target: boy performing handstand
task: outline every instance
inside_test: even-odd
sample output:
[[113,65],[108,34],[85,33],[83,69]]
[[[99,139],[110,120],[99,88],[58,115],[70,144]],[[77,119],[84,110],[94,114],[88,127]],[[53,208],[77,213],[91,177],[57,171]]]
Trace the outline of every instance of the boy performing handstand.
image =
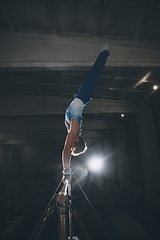
[[108,57],[109,57],[108,44],[106,44],[102,49],[96,61],[84,80],[80,87],[78,91],[74,96],[74,99],[69,106],[66,111],[65,118],[65,123],[68,133],[65,141],[64,148],[62,153],[63,173],[63,177],[62,179],[64,183],[67,178],[70,182],[71,171],[70,167],[71,153],[73,156],[77,156],[85,152],[87,148],[86,143],[82,137],[81,138],[82,126],[82,112],[84,108],[89,102],[92,98],[92,95],[94,91],[98,78],[102,71],[104,67]]

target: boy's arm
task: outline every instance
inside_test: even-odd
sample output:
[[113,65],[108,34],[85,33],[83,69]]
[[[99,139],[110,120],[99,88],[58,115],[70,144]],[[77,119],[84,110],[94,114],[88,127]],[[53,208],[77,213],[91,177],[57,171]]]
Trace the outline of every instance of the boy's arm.
[[75,138],[76,137],[79,130],[79,121],[78,123],[77,119],[72,119],[70,123],[69,133],[68,134],[65,141],[64,148],[62,154],[62,160],[63,166],[63,170],[68,169],[70,169],[71,151],[71,149],[73,145],[73,142]]

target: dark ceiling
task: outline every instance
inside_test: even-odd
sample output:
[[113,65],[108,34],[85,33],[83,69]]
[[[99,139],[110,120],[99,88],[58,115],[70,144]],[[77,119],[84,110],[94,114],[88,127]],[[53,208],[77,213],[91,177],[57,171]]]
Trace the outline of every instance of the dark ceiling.
[[[46,0],[26,1],[18,0],[14,1],[8,0],[6,1],[2,0],[0,11],[0,28],[1,34],[8,32],[55,34],[58,36],[68,36],[89,37],[101,39],[111,39],[134,41],[143,43],[160,44],[160,5],[159,1],[140,0],[120,1],[114,0],[110,1],[100,0]],[[1,141],[7,142],[8,141],[19,144],[26,140],[26,132],[30,132],[29,139],[32,135],[32,141],[37,142],[48,143],[47,139],[51,140],[50,131],[53,131],[51,135],[58,135],[54,131],[65,132],[60,135],[63,140],[66,133],[63,125],[64,112],[60,111],[54,113],[50,110],[36,112],[37,107],[41,104],[42,108],[45,109],[46,103],[46,99],[56,99],[56,104],[62,104],[62,100],[66,103],[64,109],[69,103],[81,82],[82,82],[90,67],[74,69],[54,71],[49,69],[38,69],[19,68],[1,68],[0,75],[0,97],[2,105],[0,112],[1,122]],[[137,111],[131,105],[137,106],[143,102],[149,101],[155,93],[153,89],[154,85],[160,86],[160,67],[143,67],[138,66],[130,67],[119,66],[111,67],[106,66],[101,75],[97,84],[93,97],[94,101],[103,101],[103,104],[114,101],[117,105],[116,110],[110,108],[106,112],[99,110],[84,112],[84,119],[89,122],[83,127],[87,136],[92,138],[93,134],[87,133],[87,129],[101,132],[102,130],[113,129],[117,121],[121,120],[121,113],[128,114]],[[118,103],[127,102],[129,108],[120,108],[118,112]],[[56,127],[52,126],[52,120],[56,121]],[[36,106],[34,101],[41,99]],[[27,109],[33,107],[32,112]],[[7,104],[8,98],[11,101]],[[92,120],[94,124],[89,124]]]
[[68,1],[60,0],[40,0],[30,1],[18,0],[14,1],[10,0],[5,1],[1,0],[0,29],[4,31],[19,31],[28,32],[53,33],[66,35],[71,34],[69,35],[77,34],[78,36],[82,35],[95,37],[94,36],[107,38],[126,39],[132,40],[160,42],[160,36],[159,25],[160,21],[159,10],[160,4],[158,0],[151,1],[149,0],[132,0],[128,1],[124,0],[119,1],[117,0],[75,0],[66,0]]

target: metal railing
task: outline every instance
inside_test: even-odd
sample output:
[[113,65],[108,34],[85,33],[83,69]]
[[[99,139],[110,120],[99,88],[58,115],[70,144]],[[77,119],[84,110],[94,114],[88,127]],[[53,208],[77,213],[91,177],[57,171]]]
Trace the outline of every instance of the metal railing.
[[[50,216],[54,213],[55,208],[57,208],[58,216],[58,230],[59,236],[58,240],[79,240],[79,238],[74,236],[73,237],[73,233],[72,214],[73,214],[75,218],[78,222],[84,234],[86,240],[90,240],[90,237],[85,227],[81,221],[80,220],[76,212],[75,206],[72,205],[72,201],[74,197],[71,194],[71,183],[69,183],[67,179],[62,187],[61,191],[57,194],[57,192],[62,182],[62,180],[61,180],[51,199],[40,220],[30,239],[31,240],[38,240],[45,225]],[[96,217],[104,231],[108,240],[111,239],[108,233],[108,232],[101,221],[92,205],[89,200],[87,196],[80,185],[73,172],[72,173],[72,174],[76,181],[84,196],[88,202]]]
[[60,192],[57,195],[56,193],[62,181],[61,181],[51,199],[37,226],[30,239],[31,240],[38,240],[44,228],[46,223],[49,218],[54,212],[54,211],[57,206],[58,218],[58,226],[59,240],[78,240],[78,237],[73,237],[73,233],[72,216],[72,204],[71,187],[71,183],[70,183],[66,180]]

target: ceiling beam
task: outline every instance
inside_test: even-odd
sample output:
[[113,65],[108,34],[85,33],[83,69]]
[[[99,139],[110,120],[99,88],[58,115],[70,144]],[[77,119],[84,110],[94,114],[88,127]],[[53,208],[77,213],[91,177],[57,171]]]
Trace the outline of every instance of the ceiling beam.
[[158,3],[158,1],[156,0],[154,0],[150,2],[147,7],[145,6],[141,12],[141,14],[138,24],[135,29],[132,37],[133,40],[138,40],[144,28],[148,22],[150,18],[150,14],[151,15],[153,10],[157,7]]
[[[31,131],[53,131],[58,130],[62,131],[62,130],[66,132],[66,129],[64,123],[64,117],[62,114],[62,117],[57,119],[51,116],[38,116],[22,117],[14,118],[12,119],[11,117],[6,120],[0,120],[0,133],[6,132],[10,132]],[[106,129],[111,129],[115,127],[116,123],[116,122],[108,120],[102,120],[86,119],[83,122],[82,126],[83,130],[86,129],[101,129],[99,130]]]
[[102,98],[104,98],[107,94],[109,91],[109,89],[111,85],[115,79],[119,72],[120,71],[115,71],[112,75],[108,83],[106,84],[105,89],[102,95]]
[[[25,144],[25,142],[37,142],[43,143],[47,142],[49,144],[54,144],[52,143],[56,140],[58,144],[59,144],[63,145],[66,137],[66,131],[60,130],[56,130],[54,131],[20,131],[0,133],[0,138],[1,144],[15,144],[17,141],[17,144],[21,144],[19,143]],[[87,138],[96,138],[103,137],[106,135],[106,131],[97,129],[93,130],[89,129],[90,130],[84,130],[82,134],[82,137]]]
[[46,19],[47,19],[51,28],[51,30],[53,34],[57,34],[57,30],[56,17],[55,1],[53,0],[44,0],[45,10]]
[[[1,98],[0,101],[0,116],[7,116],[40,115],[55,115],[62,114],[64,115],[66,109],[70,103],[73,99],[69,98],[65,98],[38,96],[37,97],[27,96],[22,97],[20,96],[15,97],[11,96],[13,97]],[[137,107],[136,103],[125,101],[121,101],[102,99],[92,99],[89,104],[85,107],[84,112],[85,114],[90,113],[88,114],[97,113],[128,113],[135,112],[137,111]]]
[[16,27],[14,22],[13,19],[12,15],[11,14],[9,7],[6,2],[7,1],[2,0],[0,3],[1,8],[6,21],[11,31],[16,31]]
[[42,95],[40,87],[38,82],[36,76],[35,72],[32,72],[34,81],[36,86],[37,91],[40,96]]
[[137,87],[148,75],[149,74],[148,70],[147,73],[145,70],[144,72],[139,74],[139,75],[135,80],[134,82],[133,80],[133,82],[122,97],[122,99],[126,99],[124,98]]
[[109,46],[110,56],[107,61],[106,66],[117,67],[160,67],[160,44],[152,43],[145,43],[133,41],[121,40],[115,40],[103,38],[83,37],[60,37],[56,35],[32,33],[6,32],[0,32],[0,70],[21,68],[22,69],[31,69],[60,70],[76,70],[81,68],[79,67],[87,68],[91,67],[94,63],[103,45],[108,42]]
[[104,0],[99,0],[98,8],[97,13],[97,17],[95,23],[93,32],[93,36],[96,37],[99,35],[100,28],[102,23],[104,11]]

